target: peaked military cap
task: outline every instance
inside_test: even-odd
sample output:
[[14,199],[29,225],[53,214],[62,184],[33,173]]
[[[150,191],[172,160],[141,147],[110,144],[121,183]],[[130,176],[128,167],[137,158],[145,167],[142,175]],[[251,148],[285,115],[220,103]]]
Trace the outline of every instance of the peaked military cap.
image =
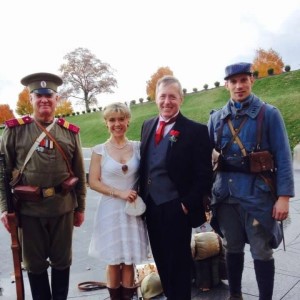
[[251,67],[252,65],[249,63],[241,62],[239,63],[233,64],[226,67],[225,70],[225,75],[224,80],[227,80],[229,77],[240,74],[247,74],[251,75],[252,74]]
[[61,85],[63,83],[62,79],[58,76],[54,74],[42,72],[40,73],[36,73],[28,75],[21,79],[21,83],[29,88],[30,93],[32,92],[40,94],[52,94],[53,92],[57,92],[57,87]]

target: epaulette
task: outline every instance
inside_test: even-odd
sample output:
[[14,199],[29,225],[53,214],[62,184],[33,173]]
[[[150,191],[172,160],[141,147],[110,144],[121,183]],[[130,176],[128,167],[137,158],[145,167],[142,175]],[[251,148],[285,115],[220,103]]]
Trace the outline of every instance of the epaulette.
[[64,119],[63,118],[59,118],[57,121],[57,124],[77,134],[78,132],[79,134],[80,129],[79,127],[75,125],[70,123]]
[[33,122],[33,118],[32,118],[29,116],[22,116],[24,117],[12,119],[5,121],[6,126],[10,128],[11,128],[22,125],[27,124],[29,124]]

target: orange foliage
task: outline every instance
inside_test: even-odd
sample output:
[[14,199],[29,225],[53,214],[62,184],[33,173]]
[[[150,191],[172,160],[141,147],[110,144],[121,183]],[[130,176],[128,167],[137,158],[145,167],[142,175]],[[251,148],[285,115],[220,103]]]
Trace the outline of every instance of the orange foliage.
[[73,109],[72,106],[71,101],[70,101],[66,99],[61,99],[60,97],[60,99],[57,106],[55,111],[55,115],[61,115],[59,116],[65,115],[63,116],[70,115],[73,113]]
[[10,105],[4,104],[0,104],[0,124],[2,124],[7,120],[14,118],[15,118],[13,113],[9,106]]
[[284,64],[281,57],[280,57],[278,53],[271,48],[267,51],[263,49],[259,48],[261,49],[256,50],[256,55],[253,62],[253,71],[258,71],[258,78],[268,76],[268,70],[273,68],[274,72],[273,74],[279,74],[283,73]]
[[33,109],[32,105],[30,101],[30,94],[28,88],[25,87],[21,93],[19,94],[19,98],[17,102],[16,108],[16,112],[20,115],[22,116],[25,115],[30,115],[33,113]]
[[159,79],[166,75],[173,75],[173,73],[170,69],[169,67],[160,67],[157,72],[152,75],[150,80],[148,81],[147,82],[147,86],[146,91],[148,96],[150,100],[155,100],[155,96],[156,84]]

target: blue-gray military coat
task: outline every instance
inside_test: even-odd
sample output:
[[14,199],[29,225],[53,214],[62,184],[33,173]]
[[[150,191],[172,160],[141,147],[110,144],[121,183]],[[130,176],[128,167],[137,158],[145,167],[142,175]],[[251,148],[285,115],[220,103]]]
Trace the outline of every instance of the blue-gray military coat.
[[[282,237],[277,223],[272,217],[272,212],[274,201],[270,188],[261,177],[256,174],[251,173],[231,172],[222,172],[217,172],[212,190],[212,204],[216,204],[223,201],[240,203],[244,209],[254,216],[263,226],[273,233],[274,238],[273,245],[275,249],[278,246]],[[211,113],[208,124],[209,134],[213,148],[225,151],[224,155],[238,161],[242,159],[242,155],[238,143],[234,142],[226,150],[226,146],[231,141],[232,135],[226,121],[229,117],[233,123],[234,128],[238,128],[244,115],[249,116],[238,135],[247,152],[252,152],[256,149],[257,141],[257,118],[260,110],[264,103],[256,95],[252,94],[243,102],[243,107],[237,111],[234,106],[234,102],[231,100],[221,109]],[[276,196],[294,196],[294,187],[292,163],[292,156],[284,122],[279,110],[276,107],[266,104],[261,131],[261,150],[268,150],[273,156],[276,169]]]

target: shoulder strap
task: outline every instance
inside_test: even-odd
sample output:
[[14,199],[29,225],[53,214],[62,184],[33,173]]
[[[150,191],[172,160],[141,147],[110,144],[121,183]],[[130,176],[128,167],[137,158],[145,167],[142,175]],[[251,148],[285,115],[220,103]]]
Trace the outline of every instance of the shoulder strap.
[[256,150],[259,150],[260,148],[261,141],[262,137],[262,124],[264,116],[264,113],[266,108],[266,104],[264,103],[261,108],[257,117],[257,139]]
[[[223,150],[223,154],[230,146],[233,142],[235,139],[238,144],[240,148],[243,155],[243,157],[247,155],[246,151],[241,141],[238,136],[238,134],[245,123],[247,119],[247,118],[244,119],[239,128],[235,130],[233,127],[231,120],[230,121],[229,117],[227,121],[232,134],[232,138],[227,147]],[[266,104],[264,103],[261,108],[258,114],[257,119],[257,129],[256,146],[256,150],[259,150],[260,148],[261,141],[262,137],[262,124],[266,107]],[[221,146],[219,144],[221,139],[221,135],[223,130],[224,125],[224,121],[222,120],[221,119],[222,122],[217,135],[217,146]]]
[[[23,165],[20,171],[20,173],[23,173],[25,167],[28,162],[32,156],[36,148],[40,143],[46,135],[46,133],[44,132],[42,132],[31,147],[26,157]],[[53,126],[54,126],[54,122],[53,121],[46,129],[46,131],[50,131]]]
[[[26,156],[24,163],[20,170],[18,172],[16,176],[11,180],[10,185],[13,187],[18,184],[18,183],[20,180],[25,167],[32,156],[35,150],[42,140],[46,135],[45,131],[44,133],[43,131],[37,138],[31,147],[29,151]],[[46,129],[47,131],[51,130],[51,129],[54,125],[54,123],[53,121]]]
[[[49,131],[48,131],[38,122],[34,119],[35,122],[40,129],[51,139],[62,155],[66,163],[70,176],[74,176],[74,174],[72,170],[68,160],[63,150],[56,140]],[[53,124],[56,122],[51,123]]]
[[228,121],[228,125],[232,134],[232,138],[231,140],[232,142],[230,143],[231,145],[234,140],[238,143],[236,144],[238,144],[243,156],[247,156],[247,153],[244,146],[241,141],[238,135],[243,125],[246,123],[247,119],[248,118],[245,118],[238,129],[234,129],[233,126],[232,122],[229,118]]

